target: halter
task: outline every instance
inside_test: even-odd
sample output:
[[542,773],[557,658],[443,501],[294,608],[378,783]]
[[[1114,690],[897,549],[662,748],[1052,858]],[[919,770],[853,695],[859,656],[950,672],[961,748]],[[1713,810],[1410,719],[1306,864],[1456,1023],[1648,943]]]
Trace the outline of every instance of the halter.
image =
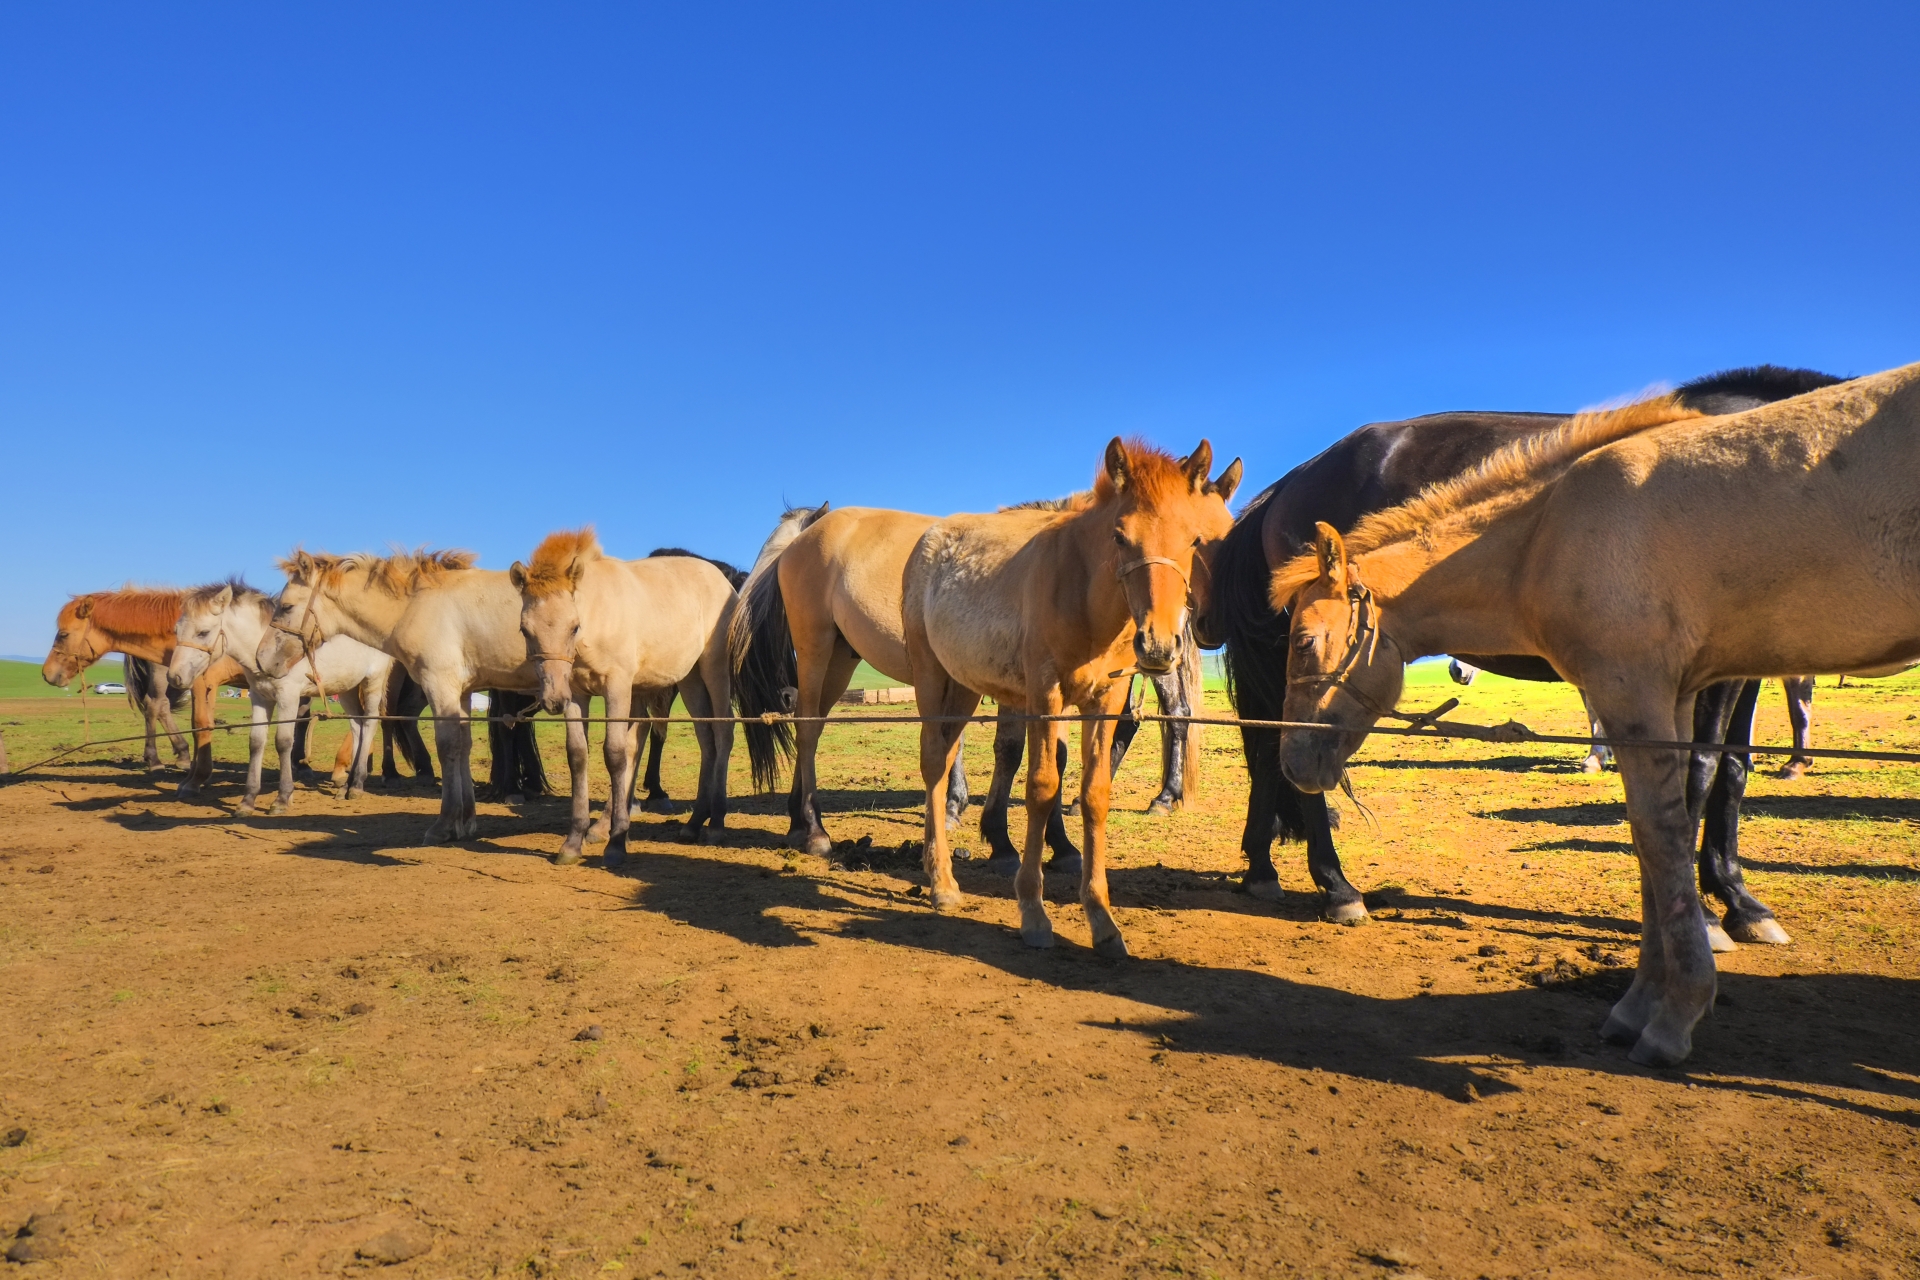
[[1322,686],[1341,690],[1377,718],[1393,715],[1392,708],[1382,707],[1369,695],[1350,683],[1348,675],[1361,661],[1363,650],[1366,664],[1371,665],[1381,639],[1398,650],[1398,645],[1381,631],[1379,625],[1381,610],[1370,589],[1350,576],[1347,594],[1350,607],[1347,650],[1333,670],[1323,675],[1293,677],[1288,680],[1289,685]]
[[1174,569],[1190,592],[1191,588],[1189,572],[1172,559],[1156,556],[1146,556],[1121,564],[1116,571],[1116,578],[1122,582],[1133,572],[1152,565],[1163,565]]
[[324,715],[327,690],[318,670],[314,654],[315,646],[309,633],[317,625],[313,621],[312,614],[314,603],[322,591],[318,583],[309,585],[309,595],[304,607],[299,630],[287,627],[277,621],[277,609],[274,616],[270,616],[268,625],[273,629],[292,635],[299,639],[320,704],[320,710]]

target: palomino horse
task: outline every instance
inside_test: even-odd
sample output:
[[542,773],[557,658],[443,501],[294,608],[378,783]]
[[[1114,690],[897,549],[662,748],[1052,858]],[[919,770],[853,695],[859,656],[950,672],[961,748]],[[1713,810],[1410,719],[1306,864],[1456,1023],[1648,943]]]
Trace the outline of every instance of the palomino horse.
[[[1091,504],[1070,512],[1019,510],[938,520],[917,541],[903,579],[905,637],[919,710],[929,717],[970,717],[983,694],[1037,717],[1058,716],[1067,705],[1097,717],[1117,717],[1126,699],[1130,669],[1166,673],[1181,663],[1192,602],[1205,607],[1205,557],[1232,524],[1227,504],[1242,472],[1237,458],[1216,481],[1207,479],[1213,455],[1206,440],[1181,461],[1141,443],[1115,439],[1108,445]],[[1098,954],[1115,958],[1127,952],[1108,900],[1105,865],[1112,718],[1085,721],[1082,738],[1084,844],[1080,894]],[[1025,942],[1037,948],[1052,945],[1052,931],[1041,897],[1043,832],[1060,799],[1055,745],[1063,729],[1057,720],[1029,719],[1028,824],[1022,864],[1015,880]],[[953,875],[946,833],[946,787],[963,726],[930,719],[921,726],[921,774],[927,790],[924,857],[935,910],[955,908],[963,899]]]
[[[1291,610],[1294,668],[1284,712],[1338,731],[1283,731],[1280,762],[1292,783],[1311,793],[1332,787],[1378,717],[1399,699],[1407,660],[1442,652],[1536,655],[1588,693],[1601,720],[1618,740],[1689,740],[1698,693],[1716,682],[1790,672],[1864,672],[1920,659],[1920,446],[1920,363],[1738,414],[1705,419],[1669,397],[1575,419],[1564,427],[1498,452],[1473,472],[1360,522],[1347,538],[1323,524],[1314,550],[1279,567],[1270,581],[1273,604]],[[1700,899],[1693,886],[1693,819],[1687,806],[1688,754],[1631,744],[1615,748],[1642,880],[1643,935],[1637,975],[1603,1028],[1641,1063],[1674,1064],[1689,1055],[1692,1030],[1715,1000],[1716,976]]]
[[391,655],[417,680],[432,706],[442,777],[440,814],[423,835],[426,844],[472,839],[477,825],[471,763],[470,694],[490,688],[532,693],[540,687],[519,627],[520,595],[505,572],[473,569],[469,552],[399,553],[387,557],[322,555],[299,551],[279,564],[289,577],[258,651],[259,670],[270,677],[283,677],[335,635],[344,635]]
[[376,720],[382,710],[393,659],[344,635],[332,638],[314,650],[312,663],[302,662],[277,679],[263,675],[256,656],[273,614],[272,598],[240,582],[230,582],[189,591],[182,602],[169,678],[174,687],[188,687],[213,663],[229,655],[246,669],[251,691],[252,713],[247,781],[239,812],[252,813],[260,788],[268,723],[271,719],[280,764],[277,794],[270,812],[280,815],[290,810],[295,778],[293,764],[296,711],[302,699],[336,694],[352,719],[344,793],[349,799],[364,795]]
[[[732,706],[727,633],[737,596],[723,573],[702,558],[682,556],[621,560],[605,556],[589,528],[548,535],[526,563],[514,562],[507,576],[520,595],[519,625],[529,660],[537,666],[541,704],[551,715],[564,712],[572,787],[572,822],[556,862],[561,865],[580,863],[589,826],[586,718],[591,697],[604,697],[607,719],[604,752],[611,783],[605,865],[614,870],[625,862],[637,737],[635,722],[620,723],[638,703],[650,715],[660,693],[677,688],[692,717],[726,717]],[[686,833],[698,842],[707,826],[717,833],[724,825],[733,725],[722,721],[693,724],[700,751],[699,785]],[[764,756],[774,750],[769,726],[748,725],[749,747]]]
[[[184,591],[128,588],[117,591],[89,593],[72,598],[57,614],[55,640],[43,664],[43,680],[61,688],[109,652],[117,652],[164,667],[170,663],[175,643],[174,634]],[[195,745],[192,762],[178,789],[181,796],[192,794],[211,776],[215,696],[222,685],[246,686],[241,665],[229,657],[209,665],[192,687],[192,723]],[[161,721],[173,742],[177,759],[186,756],[185,744],[172,719],[170,698],[162,680],[140,708],[148,717],[145,762],[151,768],[159,763],[154,736],[154,720]],[[136,685],[128,681],[130,698]]]
[[[1225,645],[1230,688],[1238,714],[1246,719],[1280,719],[1288,681],[1287,616],[1271,607],[1267,582],[1274,568],[1312,546],[1319,521],[1344,531],[1369,514],[1407,501],[1427,486],[1462,474],[1502,447],[1567,423],[1567,415],[1520,413],[1450,413],[1362,427],[1296,468],[1247,505],[1216,556],[1213,607],[1202,628],[1211,640]],[[1248,859],[1245,887],[1257,897],[1279,898],[1281,887],[1269,853],[1275,835],[1305,840],[1310,879],[1322,894],[1322,913],[1328,919],[1350,921],[1366,917],[1361,894],[1345,877],[1333,840],[1324,796],[1303,794],[1286,781],[1278,765],[1278,732],[1268,729],[1242,729],[1251,789],[1241,845]],[[1744,884],[1737,856],[1737,821],[1747,773],[1745,757],[1701,754],[1693,763],[1689,786],[1689,810],[1705,819],[1699,867],[1702,889],[1725,902],[1726,932],[1715,924],[1716,946],[1731,949],[1728,933],[1744,941],[1787,942],[1787,934]],[[1832,384],[1837,380],[1818,372],[1762,366],[1724,372],[1686,384],[1675,393],[1683,406],[1711,414],[1735,412]],[[1749,742],[1751,718],[1738,715],[1742,684],[1704,691],[1697,705],[1694,741]],[[1559,675],[1537,657],[1463,657],[1480,667],[1511,677],[1556,681]]]
[[[911,681],[902,625],[901,578],[909,553],[934,517],[883,509],[848,508],[832,511],[826,505],[789,509],[763,545],[746,583],[729,632],[735,684],[744,714],[789,713],[800,717],[789,810],[788,846],[823,857],[833,849],[817,808],[817,745],[824,727],[820,719],[837,702],[862,659],[893,680]],[[965,774],[957,753],[948,797],[955,823],[968,800]],[[768,791],[776,786],[777,757],[754,765],[755,786]],[[783,749],[796,737],[781,723],[772,740]]]

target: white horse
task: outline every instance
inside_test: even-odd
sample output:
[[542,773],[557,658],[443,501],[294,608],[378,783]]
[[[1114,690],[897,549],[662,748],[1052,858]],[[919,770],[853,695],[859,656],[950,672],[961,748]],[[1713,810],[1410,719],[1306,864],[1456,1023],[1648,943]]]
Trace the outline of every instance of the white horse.
[[343,635],[316,647],[311,664],[303,660],[278,678],[261,673],[256,652],[269,628],[273,607],[272,597],[244,585],[230,583],[189,592],[183,602],[168,677],[174,688],[186,688],[218,657],[229,654],[246,672],[252,701],[247,784],[239,812],[253,813],[260,788],[267,730],[272,720],[279,765],[278,791],[270,811],[279,815],[290,809],[294,780],[292,761],[297,712],[301,698],[336,694],[351,717],[352,753],[345,794],[350,799],[365,793],[374,732],[383,706],[393,659]]

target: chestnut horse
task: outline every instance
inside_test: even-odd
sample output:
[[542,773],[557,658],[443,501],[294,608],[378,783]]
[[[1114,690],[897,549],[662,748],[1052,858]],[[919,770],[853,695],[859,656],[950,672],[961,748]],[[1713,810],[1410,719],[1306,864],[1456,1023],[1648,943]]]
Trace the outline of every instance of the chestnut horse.
[[[185,591],[128,588],[74,596],[56,615],[56,638],[42,666],[43,680],[62,688],[108,653],[116,652],[166,668],[172,659],[176,627]],[[193,794],[211,775],[215,696],[222,685],[246,687],[243,668],[229,656],[209,665],[191,687],[194,751],[191,764],[178,789],[181,796]],[[144,762],[150,769],[160,763],[155,738],[155,720],[163,724],[172,740],[178,761],[185,763],[187,748],[173,721],[165,679],[150,682],[155,686],[140,706],[147,719]],[[130,677],[128,685],[130,701],[136,686]]]
[[[1269,585],[1274,608],[1291,610],[1292,665],[1284,716],[1340,730],[1282,732],[1279,759],[1289,780],[1311,794],[1337,785],[1348,759],[1402,693],[1405,662],[1445,652],[1535,655],[1587,693],[1607,730],[1619,740],[1690,741],[1697,694],[1717,682],[1798,673],[1878,671],[1920,659],[1920,415],[1920,363],[1725,417],[1704,417],[1668,397],[1589,416],[1501,451],[1464,476],[1360,522],[1346,538],[1322,523],[1313,550],[1277,568]],[[1615,747],[1642,884],[1643,932],[1637,976],[1602,1028],[1643,1064],[1673,1064],[1689,1055],[1693,1028],[1715,1000],[1716,975],[1694,869],[1686,751],[1627,745]]]
[[[1071,511],[1016,510],[938,520],[922,535],[909,558],[903,580],[905,638],[919,709],[926,716],[970,717],[983,694],[1035,716],[1054,716],[1070,705],[1085,715],[1116,717],[1125,705],[1131,670],[1166,673],[1181,664],[1191,612],[1206,604],[1206,556],[1233,523],[1227,505],[1242,472],[1238,458],[1215,480],[1208,480],[1213,451],[1205,440],[1185,460],[1119,437],[1109,443],[1090,504]],[[1110,909],[1104,865],[1113,718],[1085,721],[1082,735],[1083,903],[1099,955],[1124,957],[1127,949]],[[1042,835],[1060,799],[1056,749],[1063,724],[1038,718],[1028,720],[1027,836],[1016,887],[1025,942],[1050,947],[1053,932],[1042,902]],[[930,719],[921,725],[921,773],[927,791],[924,860],[935,910],[953,909],[964,900],[952,873],[946,830],[946,789],[963,725]]]
[[[521,600],[519,622],[529,659],[538,670],[540,704],[551,714],[565,713],[568,757],[572,775],[572,821],[556,862],[567,866],[581,861],[589,824],[586,718],[591,697],[604,697],[608,719],[603,750],[611,782],[605,866],[614,870],[625,862],[638,723],[616,723],[638,708],[653,718],[661,695],[677,688],[692,717],[729,716],[732,703],[726,635],[737,597],[723,572],[703,558],[675,555],[622,561],[603,554],[591,528],[548,535],[525,563],[516,561],[507,573]],[[700,754],[699,783],[686,834],[697,842],[707,827],[716,833],[724,828],[732,723],[694,723]],[[749,740],[759,731],[763,755],[772,751],[771,732],[766,725],[748,725]]]

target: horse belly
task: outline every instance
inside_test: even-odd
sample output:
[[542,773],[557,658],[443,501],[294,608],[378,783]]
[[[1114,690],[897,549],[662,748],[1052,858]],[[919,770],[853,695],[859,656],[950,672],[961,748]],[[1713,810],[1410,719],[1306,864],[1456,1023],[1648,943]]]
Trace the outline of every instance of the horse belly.
[[983,600],[960,588],[935,593],[925,612],[929,646],[942,667],[957,683],[998,700],[1024,704],[1028,692],[1023,660],[1024,639],[1017,615],[998,600]]

